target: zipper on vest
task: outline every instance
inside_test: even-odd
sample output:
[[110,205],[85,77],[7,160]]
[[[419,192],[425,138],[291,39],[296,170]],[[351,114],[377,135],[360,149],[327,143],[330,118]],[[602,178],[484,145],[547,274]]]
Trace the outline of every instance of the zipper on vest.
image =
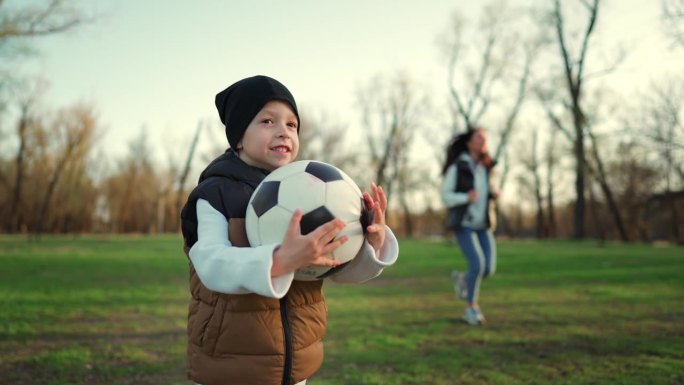
[[292,368],[292,346],[291,333],[290,326],[287,314],[287,295],[280,299],[280,312],[282,324],[284,332],[285,352],[284,367],[282,385],[290,385],[290,380]]

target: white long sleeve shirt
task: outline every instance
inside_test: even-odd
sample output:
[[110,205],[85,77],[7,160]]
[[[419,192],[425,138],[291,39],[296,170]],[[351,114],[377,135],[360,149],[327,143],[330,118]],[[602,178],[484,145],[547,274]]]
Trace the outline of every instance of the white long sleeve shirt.
[[[234,247],[228,239],[228,220],[205,200],[199,199],[196,206],[198,225],[198,239],[189,251],[189,256],[200,279],[207,288],[214,291],[229,294],[241,294],[254,293],[268,297],[281,298],[287,293],[294,278],[294,272],[271,278],[272,256],[277,244],[252,247]],[[377,255],[368,242],[364,243],[358,255],[341,271],[329,279],[342,283],[360,283],[378,276],[384,268],[395,263],[398,258],[398,242],[391,230],[387,226],[385,241]]]

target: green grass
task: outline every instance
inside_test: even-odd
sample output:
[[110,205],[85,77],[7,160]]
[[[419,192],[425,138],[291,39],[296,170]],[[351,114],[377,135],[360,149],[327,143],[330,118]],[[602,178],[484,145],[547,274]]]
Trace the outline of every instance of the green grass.
[[[455,299],[448,272],[466,266],[457,248],[448,242],[402,241],[400,261],[374,281],[361,285],[325,284],[330,314],[324,367],[310,380],[311,385],[408,384],[684,384],[684,248],[610,244],[600,248],[593,242],[500,242],[497,275],[483,282],[480,302],[489,322],[484,327],[471,327],[459,321],[464,306]],[[181,250],[180,236],[149,237],[117,236],[45,237],[40,243],[29,243],[22,237],[0,236],[0,384],[96,384],[190,384],[185,378],[185,329],[187,294],[187,261]]]

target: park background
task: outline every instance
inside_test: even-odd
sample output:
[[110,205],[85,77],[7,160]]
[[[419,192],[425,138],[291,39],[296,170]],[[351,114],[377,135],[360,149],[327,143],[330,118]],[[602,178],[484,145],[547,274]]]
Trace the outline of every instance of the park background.
[[[325,285],[331,313],[327,361],[314,383],[331,384],[567,383],[682,384],[684,283],[680,244],[684,241],[684,0],[609,0],[489,1],[470,5],[451,1],[241,2],[0,0],[0,233],[0,322],[0,384],[182,384],[187,262],[181,248],[178,214],[204,165],[227,149],[224,132],[213,105],[214,94],[243,77],[264,74],[280,79],[296,96],[302,121],[302,156],[335,164],[353,177],[363,190],[374,180],[389,192],[388,221],[400,238],[403,261],[372,283],[358,287]],[[472,123],[487,130],[502,198],[496,207],[500,274],[485,286],[482,302],[492,322],[484,329],[467,329],[457,320],[462,310],[450,291],[448,271],[465,265],[444,226],[445,210],[439,199],[441,162],[448,141]]]
[[498,234],[512,237],[589,238],[683,242],[684,130],[682,126],[684,49],[682,1],[578,1],[497,1],[465,6],[446,1],[417,2],[257,2],[246,4],[213,0],[190,6],[184,2],[76,1],[6,1],[2,2],[0,118],[0,228],[7,233],[158,233],[179,231],[178,212],[204,165],[226,149],[225,134],[212,102],[216,93],[242,77],[265,73],[284,82],[297,98],[302,119],[302,159],[313,158],[335,164],[354,177],[364,190],[373,179],[389,191],[389,221],[399,234],[412,237],[443,235],[444,210],[439,199],[441,163],[448,141],[469,123],[484,126],[491,140],[491,151],[497,160],[496,177],[503,196],[498,207]]

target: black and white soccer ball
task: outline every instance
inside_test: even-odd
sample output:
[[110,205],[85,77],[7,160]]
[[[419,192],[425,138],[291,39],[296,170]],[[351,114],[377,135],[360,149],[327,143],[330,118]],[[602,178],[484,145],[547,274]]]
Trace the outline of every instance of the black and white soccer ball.
[[338,235],[336,239],[346,235],[350,238],[336,250],[330,255],[342,263],[334,268],[319,266],[307,266],[296,271],[294,279],[307,281],[321,279],[334,274],[339,271],[356,256],[363,244],[365,236],[365,229],[370,219],[364,205],[361,191],[354,181],[341,170],[329,164],[316,161],[304,160],[294,162],[273,171],[258,185],[251,197],[246,211],[246,231],[250,245],[280,244],[283,240],[293,214],[296,209],[302,210],[303,215],[300,226],[302,235],[307,234],[323,224],[335,218],[341,218],[347,225]]

